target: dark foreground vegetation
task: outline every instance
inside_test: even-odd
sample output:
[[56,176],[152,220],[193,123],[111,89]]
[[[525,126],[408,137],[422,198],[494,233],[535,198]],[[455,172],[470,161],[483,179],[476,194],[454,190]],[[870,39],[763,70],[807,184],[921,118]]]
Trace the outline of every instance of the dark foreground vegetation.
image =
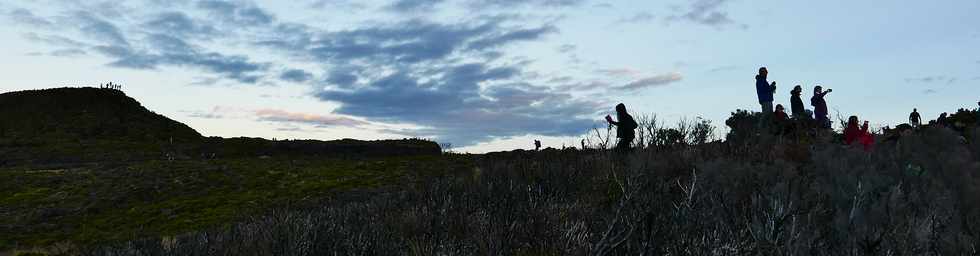
[[658,131],[676,135],[678,129],[655,128],[646,147],[623,157],[602,149],[496,153],[478,156],[475,168],[463,167],[455,172],[404,181],[409,185],[352,200],[338,199],[313,207],[275,209],[233,225],[172,236],[151,237],[91,246],[70,246],[65,249],[69,254],[96,255],[677,255],[975,255],[980,242],[980,139],[944,128],[928,128],[891,140],[880,139],[873,152],[840,144],[834,133],[822,133],[806,140],[756,133],[756,138],[738,143],[702,142],[691,128],[675,141],[657,139]]
[[[288,167],[289,160],[248,160],[241,164],[259,175],[269,169],[270,178],[255,180],[254,188],[239,190],[217,190],[187,195],[186,200],[215,197],[199,205],[214,205],[254,190],[272,194],[262,206],[207,225],[168,229],[153,220],[133,215],[133,221],[145,220],[149,231],[133,228],[122,234],[75,237],[83,228],[66,232],[37,251],[52,254],[79,255],[976,255],[980,246],[980,130],[973,121],[950,127],[928,126],[918,130],[877,134],[874,148],[843,145],[839,134],[796,123],[769,124],[748,112],[735,112],[726,124],[730,129],[724,142],[714,141],[716,130],[709,122],[697,120],[666,128],[649,118],[639,118],[638,149],[623,155],[604,149],[612,145],[608,131],[595,130],[587,149],[520,151],[473,155],[446,154],[435,157],[404,158],[399,161],[377,158],[350,165],[310,159],[302,168]],[[337,173],[350,185],[338,190],[306,184],[312,180],[328,181],[337,178],[316,178]],[[192,165],[185,168],[203,176],[236,177],[239,171],[216,171]],[[144,174],[104,181],[116,185],[142,178]],[[175,165],[161,163],[157,171],[176,170]],[[379,179],[383,185],[368,185],[358,179]],[[180,210],[166,212],[185,223]],[[235,178],[228,178],[225,188],[235,188]],[[62,200],[44,193],[44,200]],[[152,207],[148,211],[155,217],[160,211]],[[303,198],[321,193],[316,201]],[[108,221],[101,229],[119,225]],[[186,183],[161,183],[179,187]],[[71,193],[83,193],[89,189],[81,188]],[[129,214],[111,215],[126,219]],[[183,180],[184,174],[169,178]]]

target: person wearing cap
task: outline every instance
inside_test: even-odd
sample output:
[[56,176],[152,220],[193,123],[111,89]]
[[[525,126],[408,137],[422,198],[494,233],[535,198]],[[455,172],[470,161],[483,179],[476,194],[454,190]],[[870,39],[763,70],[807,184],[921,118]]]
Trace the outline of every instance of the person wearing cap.
[[768,72],[766,67],[760,67],[758,75],[754,78],[756,78],[756,86],[757,94],[763,113],[768,114],[773,113],[773,95],[776,89],[776,82],[768,83],[767,78]]

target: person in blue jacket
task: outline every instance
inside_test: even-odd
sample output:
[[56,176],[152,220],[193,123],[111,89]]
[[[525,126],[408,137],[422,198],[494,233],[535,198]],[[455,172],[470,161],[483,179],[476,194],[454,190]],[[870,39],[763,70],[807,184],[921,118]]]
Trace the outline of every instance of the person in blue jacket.
[[767,80],[768,71],[766,67],[762,67],[759,69],[759,73],[756,77],[756,88],[758,97],[763,113],[768,114],[773,114],[773,95],[776,89],[776,82],[774,81],[770,83]]

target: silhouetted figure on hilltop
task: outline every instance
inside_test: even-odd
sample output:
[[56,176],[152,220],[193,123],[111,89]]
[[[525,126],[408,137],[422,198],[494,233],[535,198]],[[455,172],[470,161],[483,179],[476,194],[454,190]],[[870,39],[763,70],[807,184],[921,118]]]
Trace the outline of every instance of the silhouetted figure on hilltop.
[[863,145],[866,151],[870,151],[874,141],[872,136],[868,131],[868,121],[864,121],[863,125],[859,129],[858,124],[859,121],[857,116],[851,116],[848,121],[847,126],[844,131],[845,140],[845,144],[850,145],[855,142],[857,142]]
[[541,142],[538,140],[534,140],[535,150],[535,151],[539,151],[541,147]]
[[793,118],[802,119],[804,116],[809,117],[804,107],[803,102],[801,98],[802,87],[800,85],[796,85],[791,92],[791,111]]
[[921,125],[921,117],[916,108],[914,108],[912,113],[910,113],[909,120],[909,124],[913,127],[911,128],[918,129]]
[[775,108],[774,117],[775,121],[781,122],[784,121],[788,120],[788,116],[785,111],[785,109],[782,104],[777,104]]
[[937,125],[938,125],[941,127],[947,127],[948,124],[947,119],[948,113],[946,112],[944,112],[940,114],[940,115],[936,120]]
[[830,128],[831,123],[828,115],[828,111],[827,104],[824,98],[826,94],[832,92],[832,89],[828,89],[825,93],[822,89],[822,86],[816,86],[814,89],[814,94],[811,98],[811,105],[814,106],[814,112],[815,118],[820,126],[824,128]]
[[773,95],[776,89],[776,82],[768,83],[767,78],[768,72],[766,67],[761,67],[757,76],[756,77],[756,88],[758,97],[763,113],[767,114],[771,114],[773,111]]
[[979,125],[980,123],[980,101],[978,101],[978,107],[976,111],[975,109],[975,117],[976,115],[975,121],[976,119]]
[[625,151],[629,150],[631,143],[635,137],[635,130],[638,126],[638,125],[632,116],[628,113],[624,104],[621,103],[616,105],[617,121],[614,121],[608,114],[605,118],[609,124],[617,126],[617,138],[619,138],[616,149],[620,151]]

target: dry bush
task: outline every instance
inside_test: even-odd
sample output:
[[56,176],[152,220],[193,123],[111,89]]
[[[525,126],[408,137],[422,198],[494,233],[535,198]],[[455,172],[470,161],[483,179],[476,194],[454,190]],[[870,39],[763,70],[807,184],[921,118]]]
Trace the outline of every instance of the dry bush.
[[[227,228],[167,238],[151,238],[81,249],[78,254],[96,255],[685,255],[975,255],[980,244],[980,165],[977,139],[963,141],[960,135],[948,129],[931,129],[893,141],[881,141],[872,152],[838,144],[830,135],[802,140],[783,135],[749,134],[725,143],[706,143],[698,121],[676,127],[685,140],[672,145],[655,142],[663,127],[652,118],[640,118],[646,131],[639,145],[647,145],[622,156],[607,150],[573,150],[484,154],[477,160],[478,172],[420,180],[403,190],[380,193],[362,201],[337,200],[317,209],[274,211]],[[598,140],[604,149],[610,141],[608,132]]]

